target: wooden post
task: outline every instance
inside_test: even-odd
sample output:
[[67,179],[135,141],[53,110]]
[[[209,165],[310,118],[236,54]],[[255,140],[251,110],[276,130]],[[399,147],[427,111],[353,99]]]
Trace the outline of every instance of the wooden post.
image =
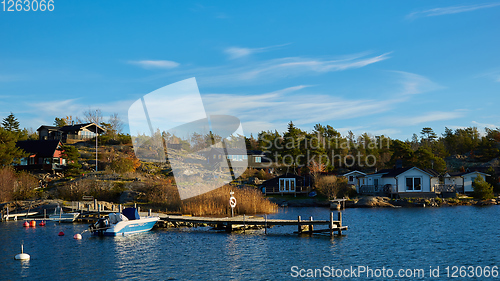
[[339,227],[338,231],[338,235],[342,235],[342,215],[341,211],[338,211],[338,220],[339,222],[338,229]]
[[228,222],[226,225],[226,232],[232,232],[232,224]]
[[116,205],[112,204],[112,212],[116,211],[115,210],[115,206]]
[[[313,226],[311,223],[309,226],[309,232],[311,236],[313,233]],[[311,215],[310,220],[311,221],[313,221],[313,217]]]
[[94,208],[93,206],[94,210],[97,210],[98,206],[98,202],[97,199],[94,199]]
[[134,208],[137,208],[137,203],[134,203]]
[[298,216],[298,233],[301,234],[302,233],[301,220],[301,216]]
[[148,214],[149,217],[151,217],[152,213],[152,211],[153,210],[149,209]]
[[267,213],[265,216],[265,233],[267,236]]
[[80,202],[78,200],[77,205],[77,209],[80,210]]
[[97,208],[98,214],[98,218],[101,218],[100,212],[101,208],[101,206],[99,203],[97,207],[99,208]]
[[119,204],[119,211],[121,214],[122,210],[122,204]]
[[333,219],[334,215],[333,212],[330,212],[330,222],[329,224],[330,236],[333,236],[333,230],[334,226]]
[[246,230],[246,217],[244,213],[243,217],[244,223],[244,230],[243,228],[245,234]]
[[140,212],[140,207],[137,207],[137,210],[139,214]]

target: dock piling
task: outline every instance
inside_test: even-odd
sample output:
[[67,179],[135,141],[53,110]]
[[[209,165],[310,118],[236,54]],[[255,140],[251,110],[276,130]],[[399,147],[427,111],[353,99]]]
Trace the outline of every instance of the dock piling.
[[[310,224],[309,227],[309,234],[312,235],[314,230],[313,225],[314,224]],[[311,215],[310,219],[311,223],[313,221],[313,217]]]
[[333,232],[334,224],[333,219],[334,215],[333,212],[330,212],[330,225],[329,223],[330,236],[333,236]]
[[298,216],[298,233],[301,234],[302,234],[301,220],[301,216]]
[[267,213],[265,216],[265,233],[267,236]]
[[342,212],[340,211],[338,211],[338,219],[339,223],[338,228],[338,235],[342,235]]

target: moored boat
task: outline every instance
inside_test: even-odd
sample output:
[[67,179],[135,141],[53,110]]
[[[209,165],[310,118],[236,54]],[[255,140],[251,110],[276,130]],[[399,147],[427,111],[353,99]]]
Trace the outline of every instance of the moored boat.
[[159,219],[158,216],[141,217],[136,208],[126,208],[120,213],[111,213],[105,218],[101,218],[94,224],[89,227],[90,232],[94,235],[101,236],[124,236],[126,235],[150,231]]
[[74,221],[79,215],[79,213],[64,213],[62,207],[58,206],[55,209],[54,214],[50,215],[49,216],[49,220],[63,222],[70,222],[68,223],[74,222]]

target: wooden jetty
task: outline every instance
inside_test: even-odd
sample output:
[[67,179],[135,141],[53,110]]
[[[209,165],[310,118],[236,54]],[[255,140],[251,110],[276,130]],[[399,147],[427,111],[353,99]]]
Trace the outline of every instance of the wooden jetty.
[[[309,220],[302,220],[299,215],[297,220],[273,219],[267,219],[267,216],[263,217],[249,217],[243,216],[219,218],[209,217],[197,217],[160,214],[160,220],[173,223],[184,223],[208,225],[216,225],[220,227],[222,226],[227,232],[231,232],[236,229],[247,228],[247,226],[252,226],[263,227],[267,234],[267,228],[274,226],[297,226],[298,234],[328,233],[332,236],[336,233],[341,236],[343,231],[348,229],[348,227],[342,225],[342,216],[341,212],[338,212],[338,220],[334,220],[334,213],[330,212],[330,220],[314,220],[311,216]],[[322,225],[329,226],[325,229],[314,230],[314,226],[320,226]]]

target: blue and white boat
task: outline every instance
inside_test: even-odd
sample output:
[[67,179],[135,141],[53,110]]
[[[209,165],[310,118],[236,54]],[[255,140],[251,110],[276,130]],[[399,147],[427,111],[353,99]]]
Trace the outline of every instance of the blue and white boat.
[[136,208],[124,208],[121,213],[110,213],[107,218],[100,218],[95,224],[91,225],[89,230],[93,235],[100,236],[123,236],[137,233],[146,232],[152,229],[159,218],[158,216],[141,217]]

